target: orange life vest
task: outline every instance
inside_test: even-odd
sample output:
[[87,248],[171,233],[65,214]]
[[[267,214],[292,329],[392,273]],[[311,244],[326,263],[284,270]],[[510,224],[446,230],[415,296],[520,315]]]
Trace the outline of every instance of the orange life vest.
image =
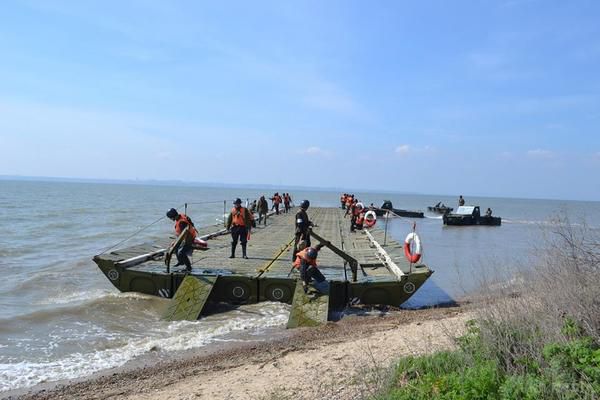
[[184,221],[189,227],[188,231],[193,239],[195,239],[197,235],[197,232],[195,228],[190,221],[188,217],[184,214],[179,214],[179,217],[175,223],[175,224],[174,228],[177,235],[180,235],[184,228],[181,226]]
[[300,269],[302,262],[302,260],[304,260],[309,264],[316,267],[317,266],[316,259],[312,259],[307,256],[307,253],[309,248],[305,248],[296,254],[296,258],[293,264],[293,265],[296,269]]
[[234,207],[231,211],[232,219],[232,225],[242,226],[246,226],[245,216],[246,210],[244,207],[240,207],[239,210]]
[[357,218],[356,220],[356,224],[358,225],[362,225],[364,221],[364,213],[361,212]]

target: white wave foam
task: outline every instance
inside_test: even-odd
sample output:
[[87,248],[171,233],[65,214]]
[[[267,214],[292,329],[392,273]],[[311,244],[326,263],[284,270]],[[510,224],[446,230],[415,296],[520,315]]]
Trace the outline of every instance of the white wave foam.
[[259,331],[265,328],[283,326],[287,322],[288,316],[285,305],[268,307],[258,318],[248,318],[246,314],[228,319],[218,324],[213,323],[204,324],[204,320],[198,321],[181,321],[169,323],[164,329],[158,329],[153,332],[155,337],[129,340],[127,344],[121,347],[103,350],[92,353],[76,353],[59,360],[37,362],[33,361],[23,361],[16,363],[0,363],[0,392],[10,390],[32,386],[41,383],[66,379],[71,379],[86,376],[102,370],[121,366],[131,359],[156,350],[169,351],[181,351],[203,346],[216,341],[223,340],[225,335],[241,331]]
[[57,296],[47,298],[40,301],[35,304],[37,305],[59,305],[93,300],[103,298],[112,294],[108,290],[98,289],[95,290],[81,291],[68,293],[64,294],[62,293]]
[[96,289],[92,290],[80,291],[67,294],[61,294],[57,296],[47,298],[36,303],[36,305],[57,305],[81,302],[88,302],[105,298],[118,298],[141,299],[155,298],[156,297],[134,292],[127,292],[123,293],[119,292],[114,292],[113,290],[103,289]]

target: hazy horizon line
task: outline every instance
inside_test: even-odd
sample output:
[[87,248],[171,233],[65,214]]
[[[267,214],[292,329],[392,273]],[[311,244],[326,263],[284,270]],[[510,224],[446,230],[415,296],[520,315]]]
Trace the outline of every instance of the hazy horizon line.
[[[131,179],[109,178],[90,178],[68,177],[38,176],[18,175],[0,175],[0,180],[51,182],[78,183],[121,184],[168,186],[208,187],[225,188],[266,189],[306,190],[313,191],[349,193],[355,192],[370,193],[416,195],[435,196],[459,196],[455,194],[429,193],[414,192],[383,189],[366,189],[354,188],[352,189],[332,186],[328,187],[318,186],[285,185],[279,185],[263,183],[232,183],[191,181],[171,179],[167,180],[159,179]],[[557,198],[521,197],[509,197],[482,195],[478,195],[463,193],[462,196],[470,196],[488,198],[498,198],[532,200],[566,201],[583,202],[597,202],[597,200],[563,199]]]

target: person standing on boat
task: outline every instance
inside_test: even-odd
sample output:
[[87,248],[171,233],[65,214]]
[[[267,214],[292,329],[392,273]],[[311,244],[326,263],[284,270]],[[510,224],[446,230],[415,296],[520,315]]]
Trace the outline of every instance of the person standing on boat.
[[459,196],[458,204],[459,206],[463,206],[465,205],[465,201],[462,195]]
[[251,230],[253,218],[247,208],[241,206],[242,202],[240,198],[238,198],[234,201],[234,205],[227,219],[226,228],[231,232],[232,240],[231,254],[229,258],[235,258],[235,252],[238,240],[241,242],[243,258],[247,259],[246,247],[247,245],[248,234]]
[[267,224],[267,217],[269,209],[268,203],[264,196],[261,196],[257,204],[258,220],[258,224],[260,224],[264,216],[264,226],[268,225]]
[[320,244],[314,247],[308,247],[299,251],[296,255],[293,265],[300,273],[300,279],[301,277],[304,292],[308,293],[308,286],[314,279],[315,283],[314,286],[320,291],[318,292],[327,293],[326,279],[317,267],[316,260],[320,249],[326,245],[324,244]]
[[309,230],[313,223],[309,219],[307,212],[306,212],[309,207],[310,203],[308,200],[303,200],[300,205],[300,210],[296,213],[295,218],[295,240],[294,249],[293,253],[292,260],[295,260],[298,249],[300,242],[304,242],[306,248],[310,246],[310,234]]
[[168,218],[175,222],[174,229],[178,238],[187,226],[188,230],[184,239],[177,249],[176,254],[178,263],[174,266],[185,265],[186,271],[191,272],[192,268],[189,256],[193,253],[193,244],[197,234],[197,232],[192,221],[187,215],[178,213],[176,209],[172,208],[165,214]]

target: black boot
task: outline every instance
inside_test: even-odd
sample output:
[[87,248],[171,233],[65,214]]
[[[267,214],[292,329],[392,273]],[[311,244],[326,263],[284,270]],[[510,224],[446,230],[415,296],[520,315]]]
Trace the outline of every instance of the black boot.
[[229,258],[235,258],[235,251],[237,244],[238,243],[232,243],[231,252],[231,256],[230,254]]
[[246,243],[242,243],[241,245],[242,247],[243,257],[244,259],[248,259],[247,255],[246,254]]

